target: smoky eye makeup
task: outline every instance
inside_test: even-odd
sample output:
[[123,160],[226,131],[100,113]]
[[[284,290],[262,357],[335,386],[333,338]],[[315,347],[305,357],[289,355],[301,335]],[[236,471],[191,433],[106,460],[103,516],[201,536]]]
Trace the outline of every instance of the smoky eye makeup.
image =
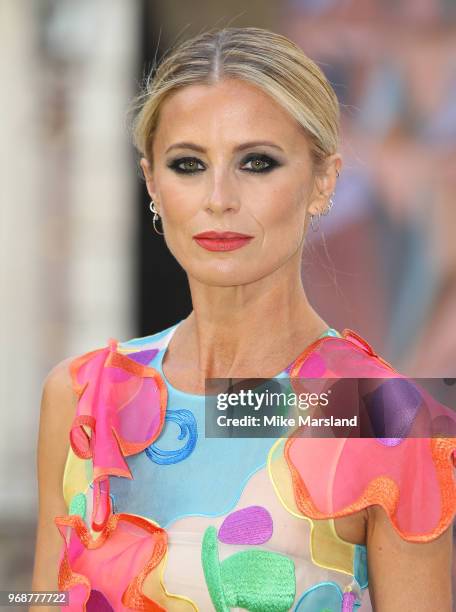
[[[254,174],[263,174],[272,171],[273,169],[282,165],[276,158],[264,153],[250,153],[242,158],[240,165],[241,170]],[[201,160],[193,156],[181,156],[173,159],[167,163],[167,167],[179,174],[190,175],[194,175],[205,170],[205,165]]]
[[167,167],[171,169],[180,174],[196,174],[202,171],[201,168],[202,165],[204,170],[204,164],[198,158],[194,157],[187,156],[185,157],[179,157],[174,159],[167,163]]
[[279,161],[269,155],[262,153],[250,153],[243,159],[242,166],[250,164],[250,168],[245,168],[245,170],[254,173],[264,173],[272,171],[273,169],[282,165]]

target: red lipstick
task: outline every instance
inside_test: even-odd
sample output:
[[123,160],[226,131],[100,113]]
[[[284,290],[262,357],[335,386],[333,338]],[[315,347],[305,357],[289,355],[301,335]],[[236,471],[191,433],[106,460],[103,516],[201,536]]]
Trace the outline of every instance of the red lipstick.
[[210,251],[229,251],[234,250],[246,245],[253,237],[253,236],[248,235],[236,232],[226,231],[221,232],[213,231],[207,231],[194,235],[193,237],[200,246]]

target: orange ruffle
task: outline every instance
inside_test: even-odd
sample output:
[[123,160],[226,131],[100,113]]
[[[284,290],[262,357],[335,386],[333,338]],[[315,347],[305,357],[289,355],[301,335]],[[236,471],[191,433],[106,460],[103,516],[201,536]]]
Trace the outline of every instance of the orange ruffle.
[[[167,535],[165,530],[144,518],[134,515],[121,513],[111,514],[105,526],[96,539],[92,537],[81,517],[76,515],[56,516],[55,521],[65,542],[58,577],[58,588],[63,591],[70,591],[70,603],[69,610],[85,610],[92,589],[98,590],[102,593],[109,593],[111,606],[116,610],[132,609],[150,612],[166,612],[166,608],[142,594],[142,586],[147,575],[159,565],[167,550]],[[79,566],[83,567],[88,565],[103,568],[103,576],[100,580],[102,572],[91,571],[93,584],[85,574],[76,570]],[[91,554],[97,557],[90,559]]]

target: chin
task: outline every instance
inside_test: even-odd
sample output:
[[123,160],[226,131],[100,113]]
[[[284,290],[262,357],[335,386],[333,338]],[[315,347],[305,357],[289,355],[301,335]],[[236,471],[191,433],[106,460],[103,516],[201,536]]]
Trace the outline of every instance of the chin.
[[201,283],[212,286],[228,287],[246,284],[253,282],[261,276],[255,274],[253,270],[249,270],[247,264],[239,265],[224,265],[220,263],[216,266],[199,266],[194,272],[189,270],[189,274]]

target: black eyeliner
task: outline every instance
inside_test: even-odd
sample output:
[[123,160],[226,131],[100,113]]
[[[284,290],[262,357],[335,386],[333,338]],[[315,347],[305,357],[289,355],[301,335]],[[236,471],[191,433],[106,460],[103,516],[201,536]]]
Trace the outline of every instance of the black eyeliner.
[[202,163],[201,160],[194,157],[187,156],[185,157],[177,158],[168,163],[167,166],[179,174],[192,175],[196,174],[202,171],[198,169],[191,171],[186,171],[179,167],[181,163],[189,161],[194,161],[198,163]]
[[[258,153],[252,153],[243,158],[242,166],[250,161],[257,160],[267,163],[267,167],[257,170],[249,169],[243,170],[252,174],[263,174],[271,171],[275,168],[283,165],[275,159],[266,154]],[[166,166],[180,174],[187,175],[194,175],[202,171],[201,169],[189,170],[189,171],[179,168],[180,164],[190,161],[195,162],[204,166],[203,162],[197,158],[192,156],[182,156],[184,157],[177,158],[168,163]]]
[[261,174],[272,171],[276,167],[283,165],[276,160],[268,155],[259,153],[253,153],[248,155],[244,158],[243,163],[247,163],[248,161],[255,160],[259,160],[265,162],[269,164],[269,166],[260,170],[256,170],[248,169],[245,171],[255,174]]

